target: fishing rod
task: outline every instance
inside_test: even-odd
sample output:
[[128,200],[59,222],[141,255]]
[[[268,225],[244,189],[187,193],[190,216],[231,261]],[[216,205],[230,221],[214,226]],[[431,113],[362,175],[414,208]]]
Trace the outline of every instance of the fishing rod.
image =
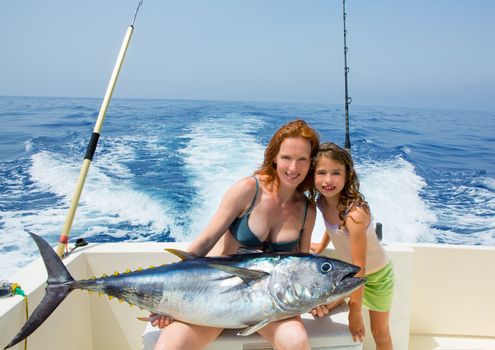
[[125,56],[134,28],[134,24],[139,10],[144,0],[140,0],[134,14],[133,19],[127,30],[122,44],[104,97],[96,123],[87,147],[85,156],[76,186],[62,232],[59,239],[59,243],[56,249],[57,255],[62,258],[67,247],[69,236],[76,211],[89,169],[91,163],[93,158],[106,114]]
[[352,98],[348,96],[348,74],[350,70],[347,64],[347,54],[348,48],[346,42],[347,29],[346,28],[346,18],[347,14],[345,8],[345,0],[343,0],[343,23],[344,31],[343,29],[344,37],[344,60],[345,94],[345,124],[346,128],[345,135],[345,143],[344,147],[350,154],[351,150],[351,147],[349,131],[349,106],[352,102]]
[[[345,8],[345,0],[343,0],[343,18],[344,50],[344,54],[345,90],[345,124],[346,128],[345,135],[345,142],[344,147],[351,155],[351,148],[349,126],[349,106],[352,102],[352,98],[348,94],[348,74],[350,70],[347,64],[347,55],[348,49],[346,41],[347,30],[346,27],[346,20],[347,14]],[[378,222],[376,224],[375,231],[378,238],[381,241],[383,237],[383,227],[382,223]]]

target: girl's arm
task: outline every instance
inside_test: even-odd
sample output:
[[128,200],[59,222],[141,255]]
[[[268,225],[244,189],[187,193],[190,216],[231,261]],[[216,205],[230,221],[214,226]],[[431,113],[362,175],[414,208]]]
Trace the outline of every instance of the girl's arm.
[[311,247],[310,249],[312,253],[318,254],[325,250],[328,245],[330,242],[331,241],[329,233],[328,233],[326,229],[323,234],[322,241],[319,243],[311,243]]
[[191,244],[186,251],[199,256],[205,256],[214,246],[227,230],[231,224],[241,213],[247,209],[255,195],[256,187],[255,180],[251,177],[246,177],[236,183],[225,193],[217,210],[207,226]]
[[314,204],[309,204],[307,215],[304,227],[304,231],[299,243],[298,252],[309,252],[311,244],[311,238],[316,218],[316,209]]
[[[345,225],[349,233],[350,243],[350,250],[352,259],[352,263],[360,267],[361,269],[356,275],[356,277],[362,277],[366,276],[366,272],[367,238],[367,229],[370,219],[370,215],[363,209],[359,207],[350,212],[345,222]],[[350,295],[349,308],[349,327],[354,340],[364,341],[365,331],[364,324],[361,312],[364,287],[362,286]]]

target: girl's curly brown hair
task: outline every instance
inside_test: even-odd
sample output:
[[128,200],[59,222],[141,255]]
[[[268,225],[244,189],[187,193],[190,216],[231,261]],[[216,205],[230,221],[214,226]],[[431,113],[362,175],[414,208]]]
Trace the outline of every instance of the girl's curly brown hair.
[[[318,161],[318,160],[324,157],[340,163],[345,166],[346,174],[345,184],[344,187],[340,193],[338,207],[340,221],[339,226],[344,227],[346,218],[348,213],[358,207],[362,207],[369,215],[370,211],[369,206],[364,197],[359,191],[360,184],[351,155],[348,151],[332,142],[326,142],[321,144],[314,160],[315,167]],[[316,198],[316,189],[314,189],[313,198]]]

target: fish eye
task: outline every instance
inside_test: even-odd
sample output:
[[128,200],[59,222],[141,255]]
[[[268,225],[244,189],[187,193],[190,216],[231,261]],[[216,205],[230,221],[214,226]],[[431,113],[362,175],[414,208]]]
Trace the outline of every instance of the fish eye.
[[323,262],[320,267],[321,271],[324,273],[325,273],[329,272],[332,268],[333,266],[328,262]]

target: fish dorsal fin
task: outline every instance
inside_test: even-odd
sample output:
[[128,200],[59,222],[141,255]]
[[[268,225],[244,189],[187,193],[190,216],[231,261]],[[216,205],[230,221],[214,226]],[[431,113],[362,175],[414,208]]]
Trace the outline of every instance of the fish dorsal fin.
[[165,248],[164,250],[175,255],[181,259],[181,260],[186,261],[190,260],[194,260],[198,258],[198,256],[188,252],[177,249],[171,248]]
[[244,328],[237,333],[238,336],[248,336],[252,334],[262,328],[270,322],[268,321],[270,320],[266,319],[259,322],[254,325]]
[[236,276],[242,279],[246,283],[260,279],[261,279],[269,275],[269,273],[263,271],[257,270],[248,269],[234,266],[221,264],[217,263],[208,263],[208,266],[218,269]]

